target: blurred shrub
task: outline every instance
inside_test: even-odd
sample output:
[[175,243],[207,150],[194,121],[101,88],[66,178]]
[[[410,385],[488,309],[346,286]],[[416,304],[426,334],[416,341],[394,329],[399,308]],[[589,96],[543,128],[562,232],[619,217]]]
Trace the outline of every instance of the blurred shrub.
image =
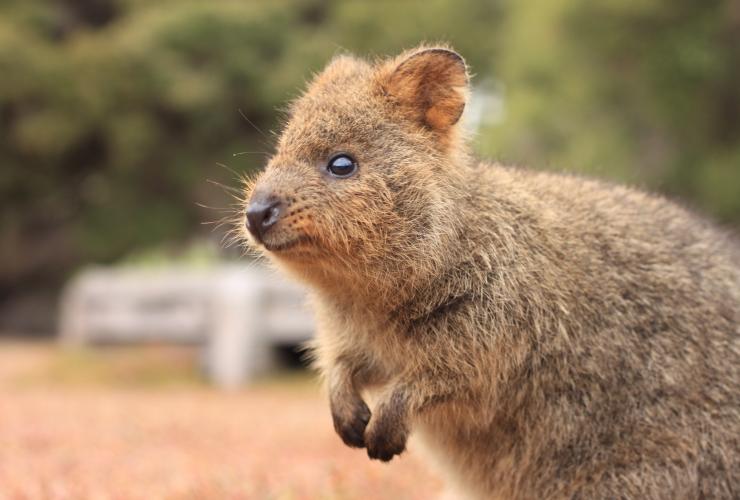
[[258,143],[249,124],[238,114],[239,109],[263,125],[270,123],[273,108],[282,101],[298,75],[275,79],[276,67],[291,40],[274,34],[288,31],[294,20],[281,8],[236,2],[200,3],[162,2],[150,7],[142,3],[109,2],[115,15],[103,26],[83,24],[86,2],[65,6],[37,3],[34,9],[20,2],[3,17],[0,26],[0,73],[9,77],[0,79],[3,145],[0,155],[3,168],[0,180],[2,211],[2,278],[6,283],[65,271],[84,260],[109,261],[132,249],[190,235],[203,217],[194,201],[206,201],[207,195],[200,192],[215,163],[246,147],[264,150],[266,146]]
[[538,0],[507,3],[506,20],[500,24],[498,77],[505,85],[506,120],[485,129],[479,143],[485,152],[514,162],[583,172],[649,186],[685,200],[725,222],[737,225],[740,221],[740,2],[729,0],[694,1],[690,0],[603,0],[595,3],[585,0]]

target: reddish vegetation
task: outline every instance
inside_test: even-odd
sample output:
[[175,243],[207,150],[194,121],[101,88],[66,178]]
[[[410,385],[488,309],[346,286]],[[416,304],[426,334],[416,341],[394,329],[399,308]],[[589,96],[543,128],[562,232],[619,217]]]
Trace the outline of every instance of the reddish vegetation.
[[136,498],[293,499],[428,498],[440,489],[439,483],[430,477],[411,452],[387,465],[369,461],[363,451],[347,449],[333,433],[327,405],[314,386],[303,382],[267,383],[236,393],[225,393],[194,384],[116,387],[104,384],[55,383],[47,368],[56,355],[51,349],[0,346],[0,498],[104,498],[121,499]]

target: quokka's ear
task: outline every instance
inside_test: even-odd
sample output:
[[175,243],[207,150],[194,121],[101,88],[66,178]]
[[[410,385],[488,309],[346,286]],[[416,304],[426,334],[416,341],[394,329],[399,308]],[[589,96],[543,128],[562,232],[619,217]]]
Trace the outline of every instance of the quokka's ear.
[[464,109],[468,87],[468,78],[467,69],[464,59],[454,51],[444,48],[423,48],[397,59],[384,78],[383,87],[386,93],[393,97],[407,115],[421,125],[430,129],[442,132],[449,129],[458,122]]

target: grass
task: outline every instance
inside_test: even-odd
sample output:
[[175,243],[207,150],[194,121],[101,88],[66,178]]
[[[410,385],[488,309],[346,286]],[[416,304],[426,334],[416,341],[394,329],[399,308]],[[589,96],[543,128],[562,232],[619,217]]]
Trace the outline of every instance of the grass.
[[88,348],[68,348],[52,349],[48,354],[47,362],[17,381],[28,385],[43,384],[66,385],[70,386],[93,385],[108,387],[161,387],[202,385],[206,383],[197,370],[197,351],[193,348],[181,348],[152,345],[135,347],[106,347],[94,349]]

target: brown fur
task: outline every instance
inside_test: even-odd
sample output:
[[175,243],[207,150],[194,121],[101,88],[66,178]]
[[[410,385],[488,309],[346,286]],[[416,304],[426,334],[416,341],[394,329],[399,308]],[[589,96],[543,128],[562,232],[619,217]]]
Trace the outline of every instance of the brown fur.
[[[310,286],[319,326],[314,348],[317,365],[327,379],[335,428],[347,445],[366,448],[371,457],[386,460],[403,451],[413,431],[445,467],[452,483],[472,497],[509,499],[736,498],[740,495],[740,418],[739,371],[740,270],[736,250],[723,234],[694,215],[659,197],[578,177],[543,173],[474,161],[457,124],[465,100],[468,75],[462,58],[445,47],[421,47],[393,59],[370,63],[345,56],[334,59],[292,106],[289,120],[267,169],[247,189],[247,195],[269,192],[285,204],[281,218],[264,239],[274,263]],[[356,176],[335,180],[326,173],[327,159],[338,150],[353,154],[360,165]],[[370,411],[363,398],[370,392],[376,402]]]

